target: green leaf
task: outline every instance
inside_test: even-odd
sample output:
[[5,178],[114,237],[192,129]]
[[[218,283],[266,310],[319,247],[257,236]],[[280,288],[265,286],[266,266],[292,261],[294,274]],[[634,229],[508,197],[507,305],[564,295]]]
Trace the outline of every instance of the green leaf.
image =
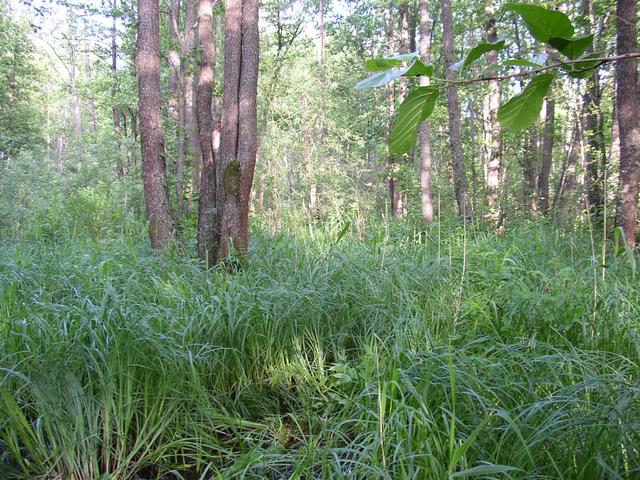
[[490,416],[487,416],[471,433],[463,443],[454,450],[449,463],[449,472],[453,472],[453,470],[464,456],[469,449],[473,444],[476,438],[483,428],[490,422],[491,418]]
[[564,13],[546,9],[536,5],[526,4],[506,3],[504,9],[518,13],[519,14],[530,33],[534,38],[544,43],[550,44],[550,39],[555,37],[570,38],[574,36],[574,28],[570,20]]
[[592,45],[593,41],[593,35],[581,35],[569,39],[561,37],[554,37],[549,40],[549,44],[556,48],[561,53],[572,60],[576,59],[582,55],[588,47]]
[[433,111],[440,90],[436,87],[428,86],[426,87],[419,87],[411,92],[399,107],[394,127],[389,140],[389,151],[393,154],[403,154],[409,152],[416,142],[417,133],[419,124],[430,116]]
[[500,106],[498,113],[498,119],[500,123],[504,128],[516,131],[526,129],[538,119],[541,111],[544,99],[548,91],[555,76],[552,74],[541,74],[532,79],[525,89],[519,94],[512,98],[505,104]]
[[423,62],[416,58],[415,60],[408,70],[404,75],[408,77],[411,76],[432,76],[434,70],[432,66],[425,65]]
[[501,473],[504,473],[520,469],[511,466],[505,465],[492,464],[488,463],[489,464],[483,464],[450,474],[450,478],[455,478],[472,477],[477,478],[478,476],[493,475]]
[[404,67],[404,68],[388,70],[379,72],[372,75],[361,81],[355,85],[355,89],[359,90],[369,88],[374,88],[382,86],[392,81],[397,78],[401,77],[408,69],[408,67]]
[[398,67],[403,65],[402,61],[394,59],[382,58],[375,58],[366,60],[365,65],[368,70],[374,72],[379,72],[389,70],[389,69]]
[[470,51],[464,59],[454,64],[450,68],[455,71],[461,72],[468,66],[481,57],[481,56],[490,51],[498,51],[504,49],[506,45],[506,39],[501,39],[494,42],[484,42],[479,44]]
[[370,59],[365,61],[365,65],[368,70],[375,72],[383,71],[402,66],[413,61],[418,58],[418,54],[414,52],[412,53],[404,54],[387,57]]
[[[433,75],[433,67],[426,65],[417,58],[415,54],[406,54],[401,56],[375,59],[371,59],[366,62],[367,69],[377,72],[356,84],[355,89],[376,88],[384,85],[402,76],[429,76]],[[412,59],[411,64],[398,68],[392,68],[393,66],[404,65],[406,59]]]
[[[570,77],[580,79],[587,78],[594,74],[594,69],[601,63],[597,61],[583,61],[572,64],[565,64],[560,66]],[[599,53],[591,53],[593,54],[584,55],[578,59],[588,60],[594,58],[599,58],[601,54]]]

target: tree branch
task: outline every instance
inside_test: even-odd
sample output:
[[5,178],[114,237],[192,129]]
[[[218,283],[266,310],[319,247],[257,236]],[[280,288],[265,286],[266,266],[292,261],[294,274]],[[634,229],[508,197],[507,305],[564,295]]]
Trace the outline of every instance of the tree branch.
[[482,77],[459,80],[448,80],[441,78],[431,77],[433,81],[440,82],[444,84],[470,84],[488,81],[497,80],[501,81],[516,78],[520,78],[550,70],[566,65],[570,65],[588,62],[596,62],[593,66],[572,72],[573,73],[579,73],[597,68],[601,65],[605,63],[640,57],[640,53],[636,52],[627,54],[621,55],[564,61],[526,71],[502,76]]

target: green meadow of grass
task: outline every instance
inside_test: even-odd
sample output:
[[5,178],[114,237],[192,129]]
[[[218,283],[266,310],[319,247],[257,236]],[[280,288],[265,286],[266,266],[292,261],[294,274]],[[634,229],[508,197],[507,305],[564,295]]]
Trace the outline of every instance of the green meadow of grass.
[[174,253],[156,259],[149,251],[143,235],[86,235],[42,230],[0,245],[0,478],[94,480],[248,478],[446,479],[453,478],[556,479],[640,479],[640,289],[631,255],[608,256],[604,279],[589,238],[562,234],[542,225],[523,225],[501,236],[443,225],[419,233],[408,227],[374,227],[361,240],[339,230],[273,237],[255,232],[248,268],[234,275],[202,271],[197,263]]

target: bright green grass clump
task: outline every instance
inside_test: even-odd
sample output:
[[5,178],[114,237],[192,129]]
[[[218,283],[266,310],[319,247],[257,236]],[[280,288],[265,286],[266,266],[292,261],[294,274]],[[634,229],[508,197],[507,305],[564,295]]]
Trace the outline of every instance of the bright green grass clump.
[[609,258],[605,278],[588,240],[565,237],[545,227],[522,227],[505,236],[389,230],[379,229],[362,239],[317,234],[300,237],[254,235],[249,267],[235,275],[202,271],[195,262],[175,256],[153,258],[145,244],[118,240],[27,240],[0,246],[0,478],[94,480],[248,478],[444,479],[448,478],[589,479],[640,478],[640,291],[629,257]]

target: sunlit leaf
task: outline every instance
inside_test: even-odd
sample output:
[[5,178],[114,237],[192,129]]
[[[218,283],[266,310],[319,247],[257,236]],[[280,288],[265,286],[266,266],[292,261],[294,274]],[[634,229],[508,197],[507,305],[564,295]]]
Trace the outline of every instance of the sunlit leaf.
[[561,37],[554,37],[549,40],[549,44],[551,45],[564,55],[570,59],[576,59],[582,55],[593,42],[593,35],[581,35],[569,39]]
[[516,131],[526,129],[538,119],[541,111],[544,99],[555,77],[553,74],[541,74],[532,79],[525,89],[518,95],[512,98],[505,104],[500,107],[498,113],[498,119],[500,123],[504,128]]
[[419,125],[423,121],[427,119],[432,113],[440,90],[436,87],[428,86],[426,87],[418,87],[409,94],[399,108],[394,127],[389,140],[389,151],[393,154],[401,154],[409,152],[415,144]]
[[[412,56],[404,55],[403,56],[375,59],[367,61],[367,67],[371,70],[380,70],[355,85],[356,89],[374,88],[382,86],[402,76],[432,76],[434,67],[425,65],[413,53]],[[405,63],[399,58],[413,58],[412,62],[408,65],[397,68],[391,68],[387,65],[402,65]]]
[[504,9],[515,12],[519,14],[528,30],[533,37],[541,42],[549,44],[550,39],[555,37],[570,38],[574,36],[574,28],[569,18],[562,12],[547,9],[536,5],[528,4],[506,3]]
[[599,53],[592,53],[578,58],[586,60],[571,64],[565,64],[560,66],[570,77],[580,79],[587,78],[593,75],[595,71],[594,69],[601,63],[597,61],[587,61],[590,59],[595,58],[599,58],[601,54]]
[[464,59],[452,65],[450,68],[455,71],[461,72],[467,67],[483,55],[491,51],[498,51],[504,49],[506,45],[506,39],[501,39],[495,42],[484,42],[479,44],[470,51]]

